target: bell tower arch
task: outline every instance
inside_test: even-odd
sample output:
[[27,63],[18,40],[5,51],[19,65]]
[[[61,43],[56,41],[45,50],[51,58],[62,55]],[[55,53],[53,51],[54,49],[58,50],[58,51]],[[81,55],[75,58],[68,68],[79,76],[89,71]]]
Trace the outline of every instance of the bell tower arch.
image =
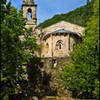
[[34,31],[35,28],[37,23],[36,12],[37,5],[35,3],[34,5],[34,0],[23,0],[22,8],[23,14],[24,19],[25,17],[26,22],[26,26],[24,27],[28,28],[32,27]]

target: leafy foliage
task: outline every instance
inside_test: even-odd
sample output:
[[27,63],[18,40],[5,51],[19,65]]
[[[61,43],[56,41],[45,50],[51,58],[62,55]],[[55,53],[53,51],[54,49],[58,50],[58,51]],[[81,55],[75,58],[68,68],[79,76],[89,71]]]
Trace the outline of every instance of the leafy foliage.
[[71,57],[72,60],[71,61],[69,64],[70,65],[66,65],[62,68],[62,72],[60,74],[60,79],[61,79],[63,84],[65,85],[67,89],[71,90],[72,92],[73,97],[85,99],[95,99],[93,98],[99,99],[99,55],[98,57],[99,51],[99,19],[99,0],[94,0],[93,6],[93,10],[94,14],[93,15],[87,23],[87,26],[85,32],[85,36],[81,37],[83,38],[83,42],[81,44],[77,45],[74,51],[72,52]]
[[92,11],[92,3],[89,3],[89,4],[82,7],[78,8],[75,10],[65,14],[56,15],[52,18],[47,20],[42,23],[40,23],[38,27],[43,28],[47,27],[58,22],[63,20],[66,21],[76,24],[83,26],[86,26],[86,22],[87,22],[89,17],[92,16],[93,12]]
[[24,71],[22,66],[27,65],[29,63],[30,59],[34,59],[35,54],[33,53],[40,47],[36,44],[36,40],[33,36],[32,33],[32,29],[26,29],[25,26],[25,21],[22,15],[22,11],[17,11],[17,9],[15,7],[11,6],[11,2],[10,1],[7,5],[4,1],[4,3],[2,3],[2,9],[1,16],[2,14],[1,29],[1,54],[2,58],[1,63],[2,68],[1,73],[1,85],[2,85],[0,97],[3,99],[1,100],[8,100],[9,95],[13,95],[11,94],[15,93],[15,89],[16,89],[19,83],[23,83],[24,81],[23,73],[24,75],[25,73],[25,71]]

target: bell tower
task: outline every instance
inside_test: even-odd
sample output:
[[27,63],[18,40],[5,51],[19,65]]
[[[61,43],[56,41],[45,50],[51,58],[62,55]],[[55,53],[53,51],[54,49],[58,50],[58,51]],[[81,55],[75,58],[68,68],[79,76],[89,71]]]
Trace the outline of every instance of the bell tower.
[[34,0],[23,0],[22,9],[24,18],[26,19],[26,26],[24,27],[28,28],[32,27],[33,29],[34,30],[36,26],[37,23],[36,12],[37,5],[35,3],[34,5]]

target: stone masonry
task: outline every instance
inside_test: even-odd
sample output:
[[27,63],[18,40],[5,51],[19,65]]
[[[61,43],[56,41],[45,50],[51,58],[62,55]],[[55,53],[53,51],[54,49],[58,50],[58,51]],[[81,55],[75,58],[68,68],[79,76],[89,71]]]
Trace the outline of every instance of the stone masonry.
[[[59,82],[58,75],[61,70],[62,66],[69,63],[70,59],[70,54],[74,49],[74,48],[77,44],[81,42],[81,40],[82,32],[83,32],[85,28],[78,25],[73,24],[69,22],[63,21],[61,21],[43,29],[41,29],[38,27],[36,27],[37,20],[36,15],[36,11],[37,5],[33,3],[35,2],[32,0],[24,0],[22,5],[23,15],[26,20],[26,26],[24,27],[28,28],[32,27],[33,28],[33,32],[34,36],[38,39],[37,43],[42,46],[38,53],[36,51],[37,56],[41,57],[42,60],[40,61],[42,62],[44,67],[40,69],[42,70],[40,71],[45,71],[47,73],[51,75],[51,81],[49,82],[51,87],[56,89],[57,91],[56,97],[57,96],[63,97],[67,97],[69,96],[67,92],[64,88]],[[66,99],[44,99],[47,100],[68,100]],[[31,13],[31,18],[29,21],[28,18],[28,13]]]

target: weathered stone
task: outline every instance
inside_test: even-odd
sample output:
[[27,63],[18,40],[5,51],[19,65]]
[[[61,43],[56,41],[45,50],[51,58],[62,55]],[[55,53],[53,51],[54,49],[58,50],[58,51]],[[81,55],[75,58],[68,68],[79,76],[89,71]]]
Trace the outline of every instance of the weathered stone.
[[52,58],[57,57],[65,57],[70,55],[70,51],[71,53],[75,45],[77,45],[81,40],[81,38],[78,34],[76,35],[72,33],[66,33],[68,32],[64,33],[63,32],[61,33],[50,34],[50,35],[46,37],[45,35],[41,41],[41,46],[42,44],[41,51],[41,57],[44,57],[42,58],[47,57],[54,57]]
[[34,96],[33,96],[31,100],[38,100],[38,97]]
[[75,99],[67,97],[63,97],[53,96],[47,96],[41,100],[75,100]]
[[76,32],[82,34],[82,30],[83,32],[85,28],[75,24],[73,24],[69,22],[64,21],[60,21],[60,22],[54,24],[50,26],[43,29],[42,31],[46,33],[48,33],[61,29],[69,30],[73,32]]
[[[37,21],[36,14],[36,9],[37,5],[35,4],[34,3],[32,0],[31,1],[29,0],[25,0],[22,5],[23,15],[23,16],[26,20],[26,26],[24,27],[28,28],[32,27],[33,29],[34,30],[36,26]],[[32,19],[28,20],[28,12],[32,13],[31,14],[31,18]]]
[[[41,44],[41,49],[37,52],[35,52],[36,55],[40,57],[41,57],[41,61],[44,67],[39,71],[41,71],[40,75],[38,79],[42,78],[41,79],[40,85],[38,82],[37,88],[35,92],[39,94],[36,94],[41,97],[49,95],[53,95],[56,97],[46,97],[42,100],[74,100],[71,98],[67,98],[70,97],[70,93],[61,85],[58,78],[58,74],[61,70],[63,65],[68,64],[70,60],[70,54],[73,50],[75,45],[77,45],[80,41],[81,43],[81,38],[82,32],[83,32],[85,28],[78,25],[73,24],[65,21],[61,21],[52,25],[41,30],[41,29],[36,27],[37,18],[36,17],[36,9],[37,5],[35,5],[33,0],[24,0],[22,7],[23,13],[23,15],[26,20],[26,26],[24,27],[28,28],[32,27],[33,28],[33,32],[34,36],[37,40],[37,42],[40,46]],[[28,20],[28,18],[27,13],[30,12],[31,14],[31,20]],[[32,100],[38,100],[38,98],[34,96],[33,96]],[[25,38],[21,36],[20,38],[22,39]],[[25,76],[26,78],[29,76]]]

